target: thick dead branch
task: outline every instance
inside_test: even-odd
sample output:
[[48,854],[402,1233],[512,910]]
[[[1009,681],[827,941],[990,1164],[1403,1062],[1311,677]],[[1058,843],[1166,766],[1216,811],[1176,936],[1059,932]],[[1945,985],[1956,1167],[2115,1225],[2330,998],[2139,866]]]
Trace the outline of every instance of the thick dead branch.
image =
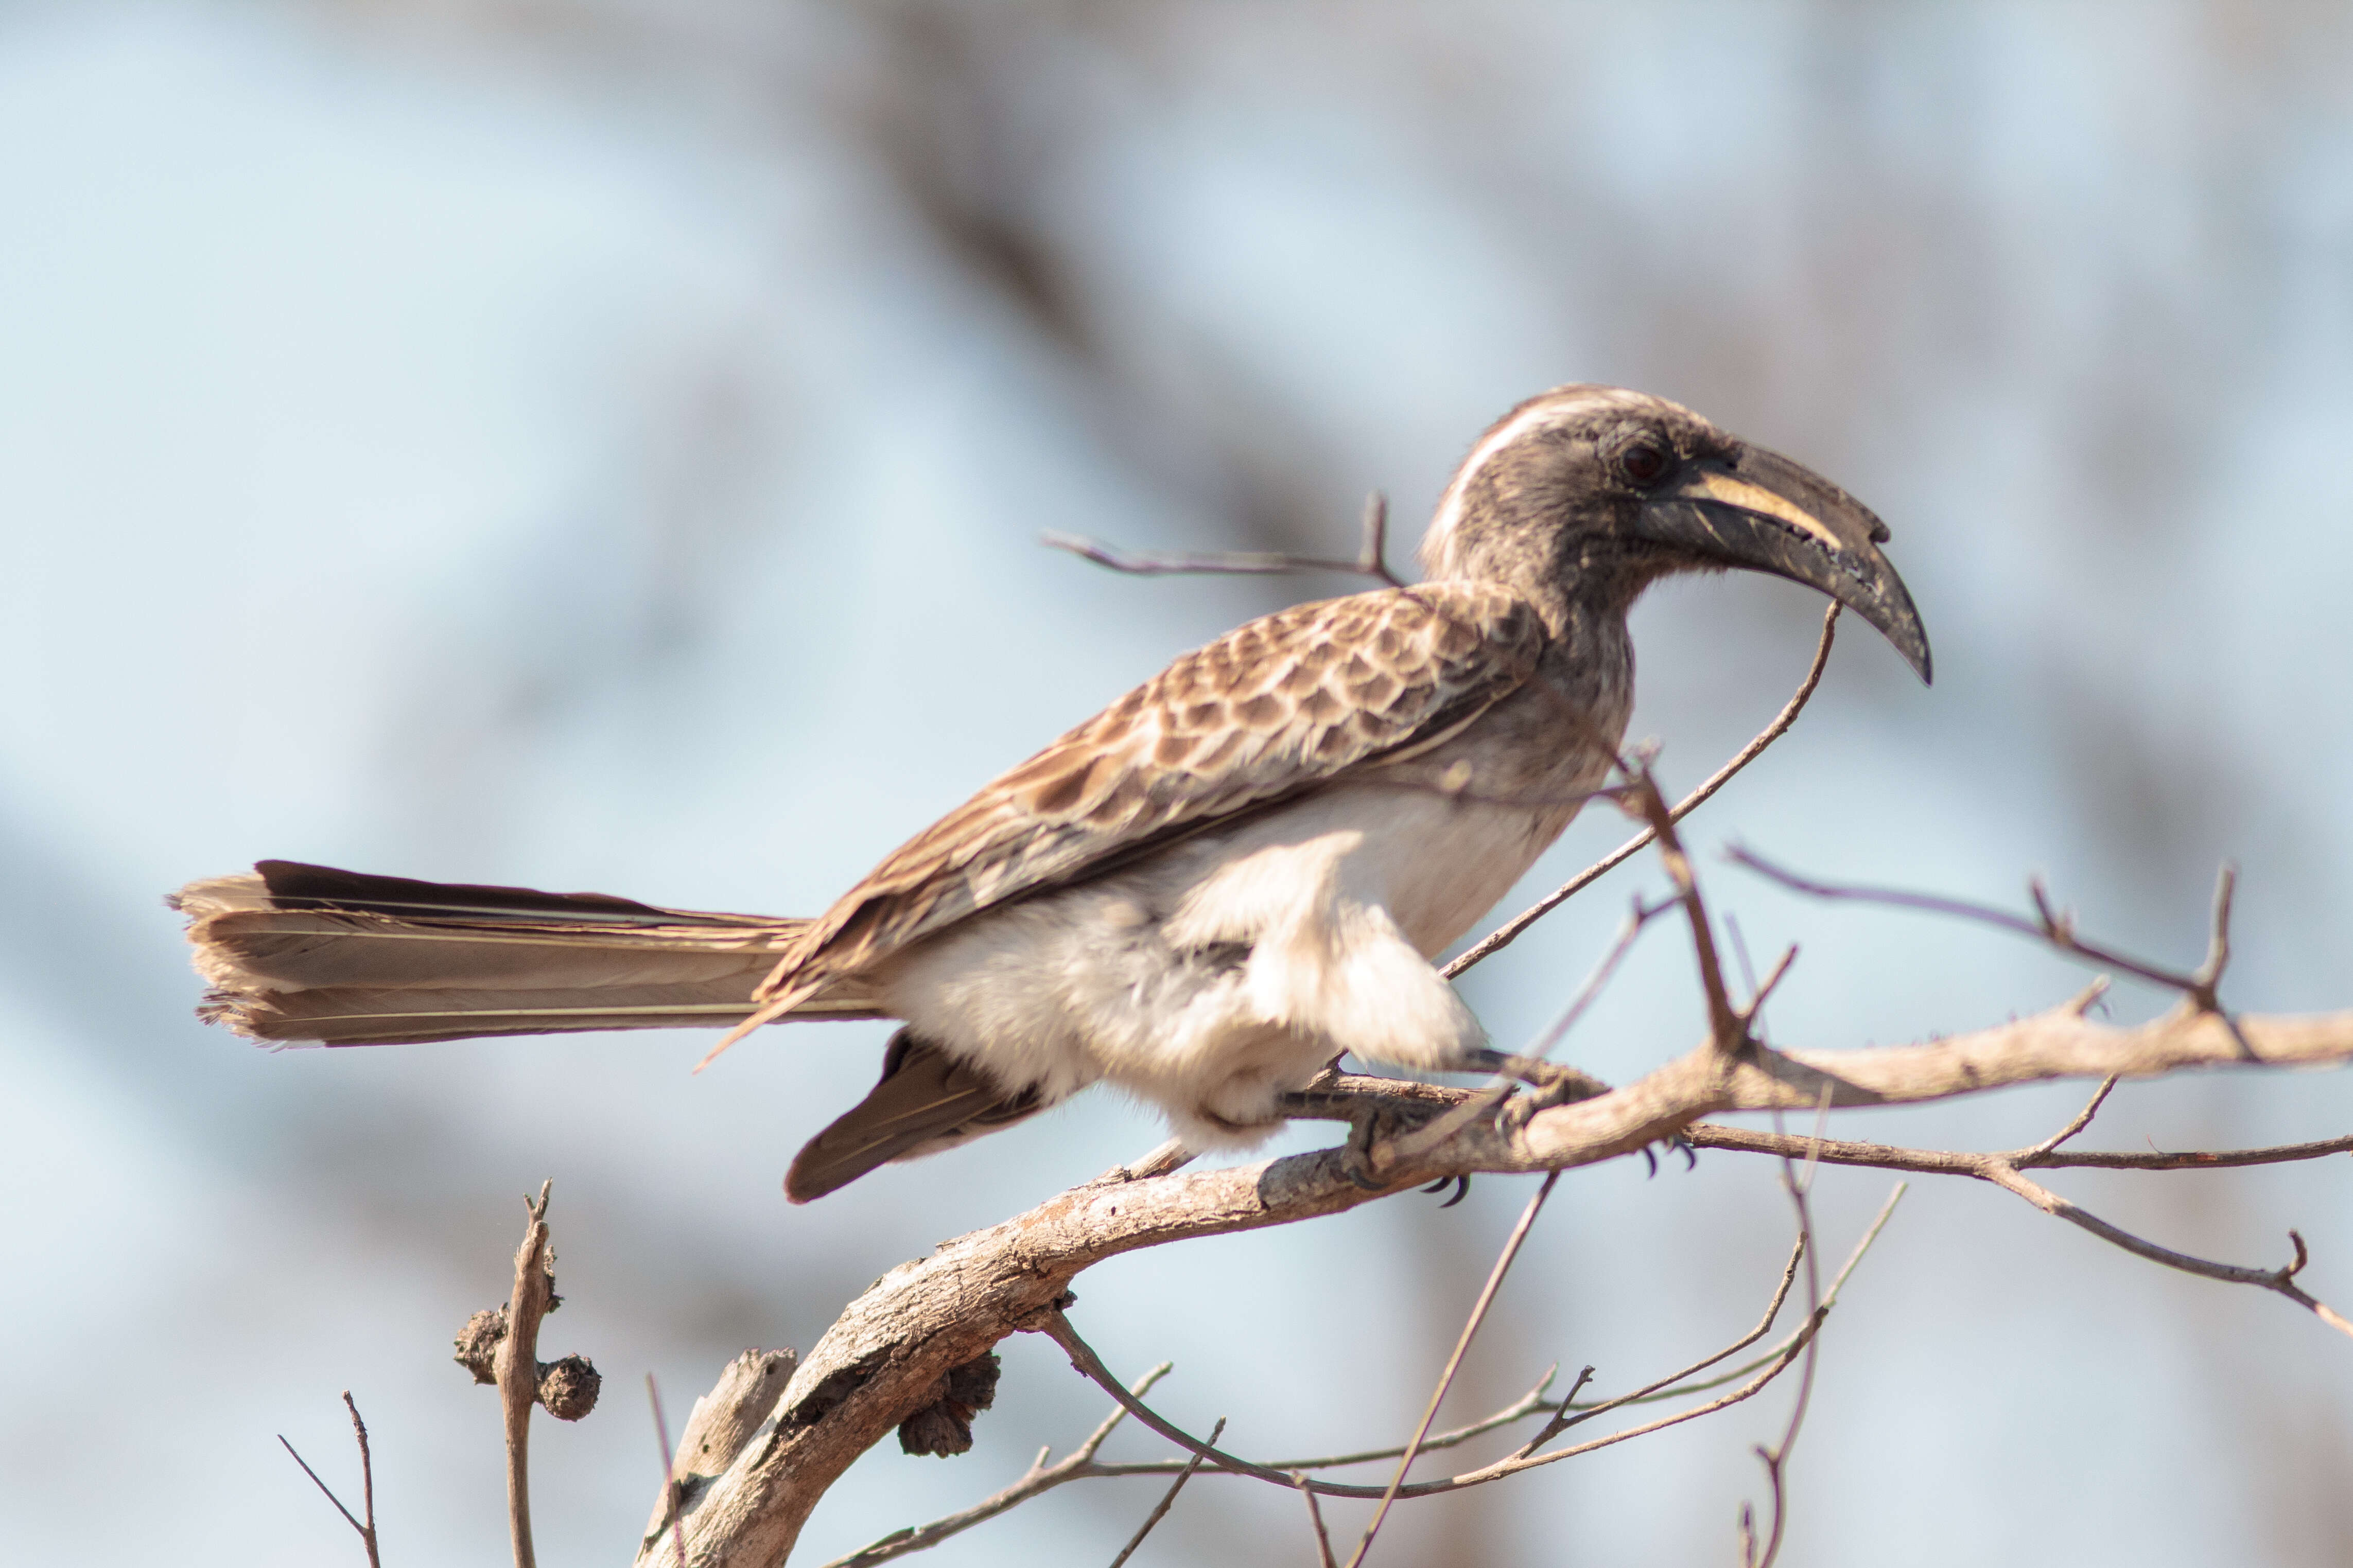
[[[788,1552],[809,1511],[847,1466],[923,1403],[939,1377],[1014,1331],[1039,1325],[1082,1270],[1123,1252],[1201,1237],[1282,1225],[1356,1207],[1381,1196],[1350,1181],[1341,1150],[1326,1150],[1235,1168],[1085,1184],[1003,1224],[946,1242],[930,1258],[899,1267],[848,1308],[799,1367],[769,1424],[704,1490],[684,1519],[690,1562],[777,1563]],[[1386,1163],[1390,1192],[1466,1173],[1565,1170],[1630,1153],[1721,1111],[1915,1103],[2056,1078],[2136,1078],[2246,1062],[2229,1029],[2216,1017],[2184,1009],[2131,1028],[2095,1023],[2064,1005],[2045,1014],[1926,1044],[1850,1051],[1756,1051],[1733,1060],[1707,1043],[1631,1084],[1593,1099],[1515,1116],[1509,1101],[1492,1121],[1468,1125],[1440,1148]],[[2283,1068],[2353,1060],[2353,1012],[2240,1021],[2258,1063]],[[1469,1091],[1439,1090],[1431,1101],[1440,1110]],[[657,1568],[661,1557],[640,1552],[643,1568]]]
[[[798,1358],[793,1350],[766,1351],[754,1349],[744,1352],[730,1363],[711,1392],[697,1399],[673,1453],[663,1440],[669,1466],[668,1484],[641,1540],[641,1552],[672,1531],[679,1508],[691,1500],[731,1463],[768,1416],[786,1388]],[[659,1405],[649,1376],[649,1387],[659,1422]]]

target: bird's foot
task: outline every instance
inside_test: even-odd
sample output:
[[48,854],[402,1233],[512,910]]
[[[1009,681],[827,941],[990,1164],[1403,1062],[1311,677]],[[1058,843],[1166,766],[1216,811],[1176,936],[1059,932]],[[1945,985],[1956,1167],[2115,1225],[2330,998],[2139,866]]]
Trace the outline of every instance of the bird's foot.
[[1471,1184],[1471,1174],[1465,1173],[1451,1177],[1442,1177],[1421,1190],[1425,1194],[1432,1194],[1444,1190],[1451,1184],[1454,1189],[1453,1194],[1438,1206],[1441,1209],[1452,1208],[1467,1196]]
[[1466,1070],[1492,1073],[1517,1079],[1533,1089],[1531,1109],[1541,1109],[1588,1100],[1610,1092],[1610,1086],[1582,1070],[1548,1061],[1483,1048],[1470,1053],[1465,1059]]
[[1395,1183],[1383,1179],[1374,1164],[1375,1146],[1395,1136],[1398,1127],[1398,1117],[1389,1108],[1375,1103],[1352,1107],[1350,1135],[1341,1147],[1340,1169],[1343,1176],[1358,1188],[1371,1192],[1388,1191]]
[[[1662,1142],[1671,1150],[1683,1155],[1686,1161],[1686,1172],[1696,1171],[1696,1148],[1686,1137],[1679,1133]],[[1658,1171],[1658,1162],[1651,1145],[1645,1145],[1641,1151],[1648,1165],[1647,1177],[1654,1179]]]

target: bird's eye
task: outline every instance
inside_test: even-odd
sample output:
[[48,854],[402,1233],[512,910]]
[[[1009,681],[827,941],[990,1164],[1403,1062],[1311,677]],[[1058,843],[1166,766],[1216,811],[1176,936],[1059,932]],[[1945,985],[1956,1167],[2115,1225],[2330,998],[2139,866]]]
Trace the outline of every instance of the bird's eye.
[[1626,479],[1637,486],[1648,487],[1664,479],[1673,465],[1673,458],[1665,448],[1651,441],[1640,441],[1627,447],[1620,457],[1620,467]]

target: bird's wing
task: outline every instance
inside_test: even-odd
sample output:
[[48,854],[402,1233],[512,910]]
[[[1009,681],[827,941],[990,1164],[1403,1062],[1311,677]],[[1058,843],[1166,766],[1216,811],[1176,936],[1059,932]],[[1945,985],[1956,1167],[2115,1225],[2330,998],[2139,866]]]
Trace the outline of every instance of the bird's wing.
[[1313,787],[1363,764],[1392,760],[1445,741],[1530,678],[1543,645],[1543,626],[1533,607],[1498,588],[1443,582],[1300,605],[1250,623],[1193,652],[1004,775],[891,855],[787,949],[761,994],[782,1000],[871,965],[910,942],[995,905],[1094,877],[1145,851]]

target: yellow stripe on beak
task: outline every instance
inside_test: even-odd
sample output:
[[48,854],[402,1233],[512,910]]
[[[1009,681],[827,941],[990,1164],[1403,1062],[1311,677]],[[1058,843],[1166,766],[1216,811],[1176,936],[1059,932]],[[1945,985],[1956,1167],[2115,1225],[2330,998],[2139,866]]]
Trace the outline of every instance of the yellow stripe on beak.
[[1788,499],[1760,486],[1713,468],[1703,468],[1676,490],[1691,499],[1709,500],[1774,518],[1800,530],[1836,552],[1844,546],[1828,526]]

